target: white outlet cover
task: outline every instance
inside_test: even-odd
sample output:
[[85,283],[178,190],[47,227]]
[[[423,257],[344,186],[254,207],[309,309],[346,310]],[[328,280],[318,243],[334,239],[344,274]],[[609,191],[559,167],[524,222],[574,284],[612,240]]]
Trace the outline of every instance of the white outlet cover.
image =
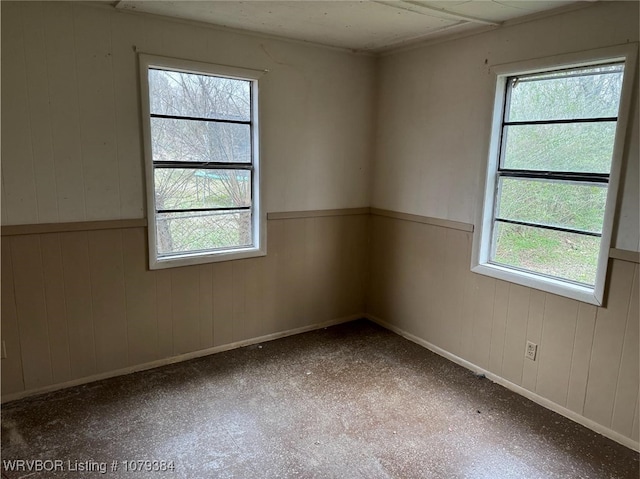
[[537,344],[534,343],[528,340],[526,344],[525,357],[534,361],[536,360],[537,350]]

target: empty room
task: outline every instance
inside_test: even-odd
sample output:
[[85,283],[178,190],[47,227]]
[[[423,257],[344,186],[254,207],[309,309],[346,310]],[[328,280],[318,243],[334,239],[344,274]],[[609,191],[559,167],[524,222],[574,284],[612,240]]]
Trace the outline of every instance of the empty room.
[[635,478],[639,477],[640,355],[640,247],[638,51],[639,1],[452,0],[448,1],[5,1],[1,1],[1,215],[1,478],[169,477],[184,478]]

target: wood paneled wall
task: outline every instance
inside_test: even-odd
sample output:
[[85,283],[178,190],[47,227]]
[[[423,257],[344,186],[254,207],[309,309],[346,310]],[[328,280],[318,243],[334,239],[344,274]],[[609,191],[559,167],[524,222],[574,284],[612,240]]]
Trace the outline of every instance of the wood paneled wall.
[[[259,258],[155,271],[147,270],[146,233],[142,227],[6,236],[2,238],[2,338],[6,342],[8,357],[2,360],[2,394],[5,399],[67,383],[134,368],[183,355],[357,316],[366,311],[370,316],[529,391],[637,443],[639,430],[639,264],[611,258],[605,308],[597,307],[469,272],[472,233],[461,229],[369,213],[268,220],[268,256]],[[539,344],[536,362],[523,358],[527,340]]]
[[[639,367],[639,267],[637,263],[611,259],[605,307],[598,307],[472,273],[470,267],[472,233],[449,228],[373,215],[371,227],[371,274],[367,298],[367,311],[374,317],[472,364],[638,443],[639,436],[638,397],[640,372]],[[524,358],[526,340],[538,344],[538,356],[535,362]]]
[[144,228],[131,228],[15,236],[2,237],[2,339],[6,342],[7,358],[2,360],[2,393],[4,397],[145,364],[184,354],[363,314],[368,214],[275,220],[268,220],[268,255],[260,258],[153,271],[147,269],[146,233]]

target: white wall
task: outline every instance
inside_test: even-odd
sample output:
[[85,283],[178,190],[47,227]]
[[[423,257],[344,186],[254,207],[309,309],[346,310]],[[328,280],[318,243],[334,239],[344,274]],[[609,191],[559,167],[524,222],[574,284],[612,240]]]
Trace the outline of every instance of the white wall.
[[[487,33],[390,54],[382,58],[380,68],[379,121],[373,179],[372,206],[385,209],[470,223],[474,223],[477,211],[482,205],[482,188],[488,151],[495,79],[488,69],[494,65],[638,41],[638,2],[599,2],[586,8],[536,21],[503,28]],[[632,112],[632,131],[628,139],[628,161],[616,239],[613,246],[622,249],[639,251],[638,178],[638,100],[636,95]]]
[[337,50],[232,33],[198,25],[121,12],[105,7],[56,2],[2,2],[2,88],[11,93],[2,97],[2,221],[4,225],[132,218],[144,218],[144,192],[138,69],[134,47],[143,52],[256,69],[269,69],[261,82],[262,153],[267,212],[358,207],[369,205],[369,165],[372,150],[374,59]]

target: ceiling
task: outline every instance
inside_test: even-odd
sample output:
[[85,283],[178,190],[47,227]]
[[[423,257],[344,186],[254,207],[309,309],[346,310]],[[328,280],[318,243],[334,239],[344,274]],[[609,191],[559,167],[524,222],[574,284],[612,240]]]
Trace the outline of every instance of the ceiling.
[[305,0],[273,1],[269,0],[231,1],[193,1],[187,0],[167,1],[123,0],[116,3],[118,9],[148,13],[207,23],[220,26],[372,53],[380,52],[418,41],[490,27],[498,27],[506,21],[580,3],[575,1],[558,0],[465,0],[426,1],[414,0],[328,0],[323,1]]

